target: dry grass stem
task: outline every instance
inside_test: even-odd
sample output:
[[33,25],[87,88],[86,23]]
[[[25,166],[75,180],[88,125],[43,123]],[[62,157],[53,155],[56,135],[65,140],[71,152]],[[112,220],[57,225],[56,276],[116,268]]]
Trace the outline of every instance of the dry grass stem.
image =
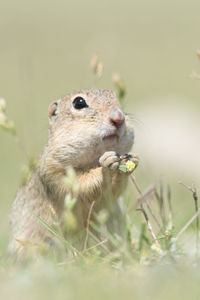
[[154,192],[156,184],[153,184],[149,186],[144,192],[143,194],[142,192],[142,197],[138,198],[138,200],[137,200],[135,205],[134,206],[135,209],[142,204],[143,204],[147,201],[145,200],[148,200],[152,193]]
[[82,252],[85,253],[91,250],[97,248],[95,247],[101,246],[107,242],[108,242],[108,239],[104,239],[106,240],[101,241],[95,245],[90,247],[91,248],[87,248],[87,249]]
[[156,189],[155,189],[154,193],[159,205],[160,214],[163,225],[164,227],[166,224],[165,209],[164,205],[163,192],[163,188],[161,183],[160,185],[160,194],[158,193]]
[[146,221],[148,230],[156,246],[160,249],[161,249],[160,243],[159,243],[155,234],[153,230],[152,226],[150,222],[147,214],[144,208],[142,207],[139,209],[137,209],[143,213],[145,220]]
[[174,239],[175,243],[179,238],[191,224],[199,215],[200,214],[200,210],[198,210],[195,214],[185,225],[177,235]]
[[167,190],[167,194],[168,206],[169,210],[168,217],[168,230],[171,230],[173,226],[173,221],[172,217],[173,215],[172,210],[171,195],[171,189],[169,185],[168,184]]
[[141,190],[136,182],[135,177],[131,174],[130,176],[131,180],[135,187],[140,196],[143,197],[143,194]]
[[96,241],[98,245],[99,245],[108,253],[110,253],[109,249],[106,247],[105,243],[100,244],[102,243],[101,242],[94,234],[94,233],[89,230],[88,231],[88,232],[92,239],[93,237],[94,241]]
[[95,203],[95,202],[94,200],[91,204],[88,215],[87,222],[86,232],[86,236],[84,244],[84,248],[83,251],[85,252],[87,248],[88,237],[89,235],[89,230],[91,215],[93,207]]
[[156,216],[151,208],[150,204],[147,202],[146,201],[146,205],[150,213],[153,218],[159,229],[160,230],[162,231],[162,227],[158,220]]
[[[194,201],[195,208],[195,212],[197,213],[199,209],[198,204],[198,199],[197,192],[195,187],[188,186],[181,182],[180,183],[180,184],[190,191],[192,194]],[[196,220],[196,248],[198,252],[199,244],[199,219],[197,215]]]
[[[157,239],[157,238],[153,230],[153,228],[151,224],[147,214],[143,206],[142,201],[140,204],[140,208],[136,210],[138,210],[142,212],[146,222],[148,230],[157,248],[161,251],[161,246]],[[142,200],[144,196],[144,195],[136,182],[135,178],[131,173],[131,180],[133,183],[136,189],[140,195]],[[152,186],[151,189],[148,189],[148,193],[153,189],[154,191],[155,187],[154,185],[154,189]],[[156,218],[151,209],[150,207],[151,212],[155,218]]]

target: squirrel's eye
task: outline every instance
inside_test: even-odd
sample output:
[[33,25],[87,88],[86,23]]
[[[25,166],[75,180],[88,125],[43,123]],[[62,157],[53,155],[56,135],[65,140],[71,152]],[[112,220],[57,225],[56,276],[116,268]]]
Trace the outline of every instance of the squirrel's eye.
[[73,101],[73,105],[75,109],[81,109],[89,106],[87,104],[85,100],[85,99],[79,96],[80,97],[76,97]]

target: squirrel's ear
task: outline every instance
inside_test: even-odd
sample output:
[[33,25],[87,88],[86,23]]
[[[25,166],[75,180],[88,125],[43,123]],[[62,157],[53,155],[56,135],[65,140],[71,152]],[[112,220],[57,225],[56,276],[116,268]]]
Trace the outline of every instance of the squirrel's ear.
[[48,114],[50,119],[57,117],[58,113],[58,109],[59,99],[58,101],[54,101],[54,102],[50,104],[48,111]]

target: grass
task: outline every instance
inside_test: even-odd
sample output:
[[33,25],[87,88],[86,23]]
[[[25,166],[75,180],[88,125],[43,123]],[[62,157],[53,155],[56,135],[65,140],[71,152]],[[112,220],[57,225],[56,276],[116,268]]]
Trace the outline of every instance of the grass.
[[[101,231],[104,236],[103,242],[99,243],[97,237],[89,232],[89,238],[86,247],[83,251],[76,251],[58,236],[54,229],[53,233],[69,252],[57,253],[47,253],[23,264],[16,264],[4,256],[1,259],[0,281],[1,297],[8,299],[79,299],[120,299],[124,298],[129,299],[198,299],[200,274],[199,269],[198,249],[195,250],[195,255],[191,255],[182,249],[178,241],[180,232],[178,234],[173,226],[170,207],[162,211],[163,207],[167,206],[166,199],[157,192],[155,185],[143,192],[143,196],[138,199],[138,204],[142,209],[145,216],[144,223],[142,213],[140,226],[136,226],[131,219],[132,207],[128,207],[124,202],[121,203],[122,219],[126,226],[122,236],[107,231],[104,221],[93,226],[97,231]],[[154,218],[159,218],[160,228],[156,230],[156,223]],[[151,210],[156,216],[150,215],[147,203],[152,206]],[[156,198],[158,202],[159,211],[156,215]],[[51,232],[51,228],[41,220],[41,221]],[[189,239],[186,229],[183,234]],[[113,247],[107,247],[108,240]],[[194,228],[190,233],[195,234]],[[151,198],[153,192],[155,200]],[[153,227],[156,233],[152,234]],[[159,190],[163,192],[163,187]],[[89,245],[91,241],[93,246]]]
[[[31,258],[17,265],[6,253],[2,254],[0,275],[2,279],[0,286],[3,297],[21,299],[41,299],[45,298],[68,299],[76,299],[82,297],[86,299],[121,299],[125,297],[129,299],[165,299],[178,298],[180,287],[182,291],[181,299],[188,299],[189,295],[193,299],[197,299],[199,274],[199,213],[198,193],[195,187],[180,183],[184,191],[189,192],[194,204],[194,212],[181,228],[177,230],[174,224],[175,217],[173,205],[171,188],[161,177],[157,182],[153,183],[143,191],[139,186],[134,174],[130,175],[130,182],[136,193],[133,200],[131,195],[120,198],[118,204],[120,211],[117,215],[111,210],[103,210],[95,217],[95,221],[91,220],[94,201],[91,206],[88,217],[84,245],[74,246],[73,225],[71,229],[72,234],[68,241],[58,231],[50,226],[38,216],[38,221],[54,235],[58,249],[40,249],[41,253],[34,260]],[[8,120],[5,102],[1,111],[5,116],[1,128],[11,133],[21,149],[21,144],[14,126],[14,122]],[[73,207],[75,199],[67,197],[66,228],[70,231],[70,226],[74,224]],[[27,179],[31,171],[38,163],[32,157],[23,169],[22,184],[26,184]],[[77,191],[75,175],[73,170],[69,170],[66,182],[75,195]],[[115,82],[121,102],[125,93],[119,90],[125,87]],[[112,223],[112,230],[107,225],[107,220],[109,216],[117,221]],[[192,240],[191,249],[187,249],[186,244]],[[124,173],[128,170],[125,166],[119,166]],[[133,214],[138,214],[138,222],[134,221]],[[11,127],[4,125],[12,123]],[[185,235],[185,240],[180,241]]]

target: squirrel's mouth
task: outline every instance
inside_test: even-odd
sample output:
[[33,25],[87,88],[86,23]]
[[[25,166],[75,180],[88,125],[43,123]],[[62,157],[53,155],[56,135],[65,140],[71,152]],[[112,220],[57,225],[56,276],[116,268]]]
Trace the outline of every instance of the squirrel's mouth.
[[104,132],[104,134],[102,136],[102,140],[105,144],[105,142],[108,143],[116,143],[119,139],[120,135],[119,137],[119,132],[114,130],[110,130],[106,132]]
[[101,137],[102,137],[102,141],[104,142],[113,143],[119,142],[118,141],[120,138],[122,134],[121,130],[117,129],[108,129],[104,131],[103,130]]
[[105,135],[103,138],[103,141],[113,141],[119,138],[120,137],[116,134],[107,134],[109,135]]
[[123,126],[115,127],[117,126],[105,126],[105,127],[101,129],[101,135],[100,133],[103,142],[118,142],[123,135],[124,135],[125,130],[125,126],[123,123]]

